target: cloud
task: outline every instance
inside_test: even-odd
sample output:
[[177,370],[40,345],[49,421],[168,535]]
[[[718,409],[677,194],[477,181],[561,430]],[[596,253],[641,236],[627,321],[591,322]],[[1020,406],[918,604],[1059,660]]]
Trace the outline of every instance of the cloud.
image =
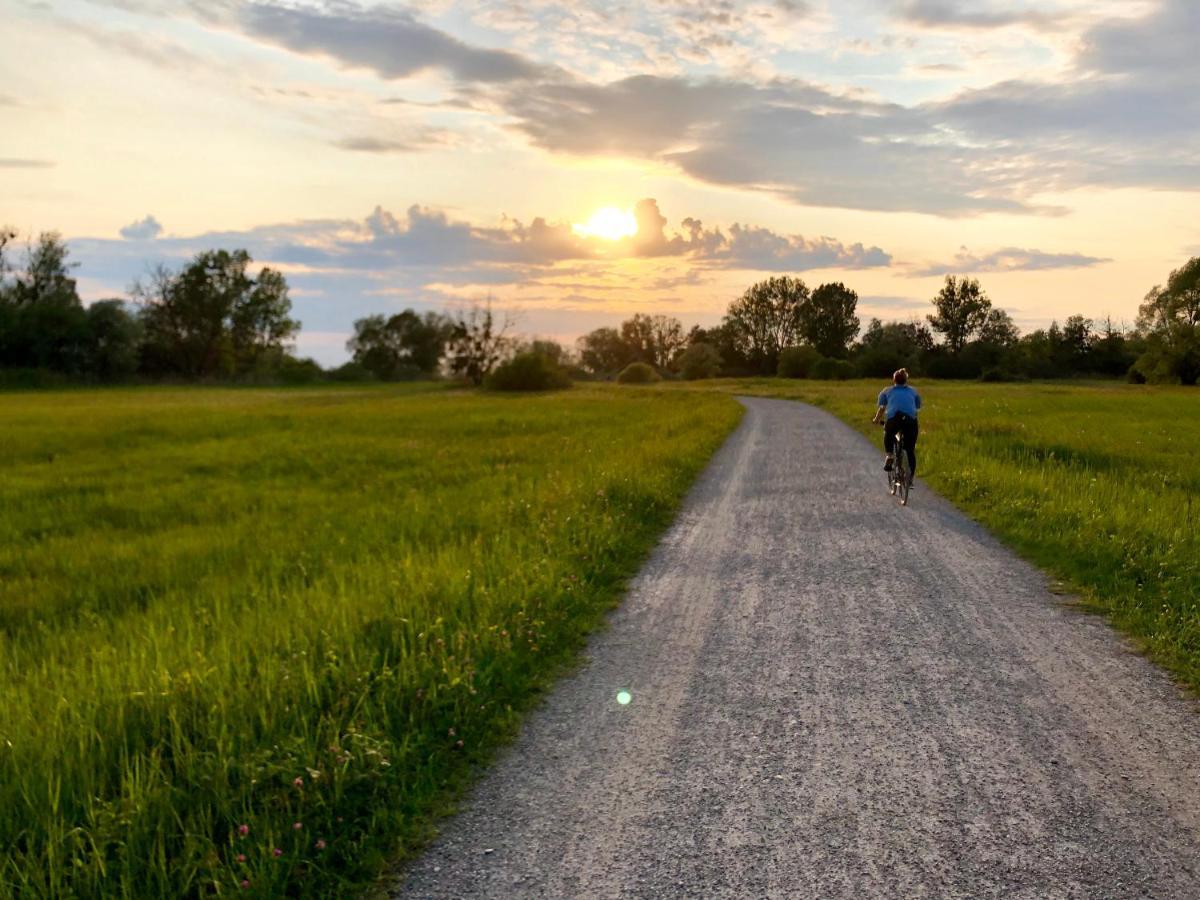
[[926,28],[945,29],[981,29],[985,30],[1018,26],[1045,28],[1059,26],[1070,17],[1065,11],[1046,11],[1044,3],[1023,7],[1019,4],[1008,2],[1001,5],[991,5],[981,2],[962,3],[957,0],[909,0],[901,9],[899,17],[904,22]]
[[334,146],[350,151],[380,154],[404,154],[421,152],[449,144],[453,138],[450,132],[437,129],[419,129],[406,136],[391,138],[366,135],[342,138],[332,142]]
[[995,146],[966,146],[939,132],[924,111],[842,95],[795,79],[778,79],[764,85],[727,80],[696,82],[681,78],[636,76],[608,84],[560,83],[509,92],[501,102],[516,119],[515,127],[536,145],[552,152],[592,156],[635,156],[670,163],[699,181],[771,193],[804,205],[877,210],[916,211],[954,216],[994,211],[1046,211],[1027,199],[1037,185],[1040,170],[1013,159],[1012,149]]
[[1112,261],[1107,258],[1094,257],[1077,253],[1047,253],[1037,250],[1008,247],[981,255],[972,254],[964,246],[951,262],[932,264],[910,271],[911,277],[926,277],[960,273],[967,274],[1085,268],[1093,267]]
[[347,68],[366,68],[387,79],[401,79],[429,70],[441,70],[464,82],[502,82],[534,78],[543,70],[514,52],[476,47],[421,22],[406,10],[391,10],[380,7],[365,9],[338,3],[325,10],[273,5],[265,3],[240,4],[226,21],[257,39],[301,54],[327,56]]
[[53,167],[57,164],[50,160],[26,158],[0,158],[0,169],[6,168],[23,169],[40,169]]
[[119,233],[122,238],[129,240],[154,240],[162,231],[162,226],[153,215],[148,215],[144,218],[134,222],[122,228]]

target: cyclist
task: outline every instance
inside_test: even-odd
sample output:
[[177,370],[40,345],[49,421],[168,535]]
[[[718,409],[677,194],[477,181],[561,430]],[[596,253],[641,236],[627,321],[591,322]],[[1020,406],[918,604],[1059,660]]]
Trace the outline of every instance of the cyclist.
[[883,390],[878,397],[878,407],[872,422],[876,424],[885,422],[884,445],[887,454],[884,469],[891,472],[894,465],[894,437],[898,431],[902,434],[911,476],[915,476],[917,463],[915,448],[919,433],[917,416],[921,406],[921,398],[918,392],[908,384],[908,371],[902,367],[894,373],[892,386]]

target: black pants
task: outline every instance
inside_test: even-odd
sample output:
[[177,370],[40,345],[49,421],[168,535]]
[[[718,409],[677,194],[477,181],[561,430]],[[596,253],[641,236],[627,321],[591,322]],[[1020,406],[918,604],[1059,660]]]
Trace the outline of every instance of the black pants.
[[915,452],[915,448],[919,434],[918,421],[914,418],[910,417],[903,413],[898,413],[887,420],[884,432],[884,448],[889,455],[894,453],[894,437],[898,432],[902,435],[911,473],[915,475],[917,468],[917,458]]

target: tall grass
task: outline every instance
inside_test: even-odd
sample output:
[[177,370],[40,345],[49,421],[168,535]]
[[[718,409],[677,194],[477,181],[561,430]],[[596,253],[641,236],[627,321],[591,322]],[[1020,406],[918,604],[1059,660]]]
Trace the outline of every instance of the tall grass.
[[298,390],[109,390],[0,395],[0,894],[30,896],[340,895],[369,881],[385,861],[427,836],[430,821],[556,670],[567,663],[669,519],[684,490],[741,413],[730,397],[596,388],[518,399],[447,390],[378,388]]
[[[1135,637],[1151,656],[1200,691],[1200,398],[1200,390],[1108,384],[978,384],[917,381],[925,401],[921,416],[919,476],[1027,557],[1080,593],[1083,602]],[[880,429],[869,424],[881,383],[871,382],[825,383],[778,380],[721,383],[722,390],[793,398],[823,406],[876,441],[881,441]]]

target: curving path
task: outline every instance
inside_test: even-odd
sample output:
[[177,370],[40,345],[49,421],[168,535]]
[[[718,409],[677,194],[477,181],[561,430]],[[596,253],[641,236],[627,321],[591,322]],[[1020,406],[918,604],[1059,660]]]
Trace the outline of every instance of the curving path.
[[[606,630],[591,641],[588,663],[558,686],[435,843],[394,888],[395,897],[1020,897],[1200,897],[1200,721],[1196,704],[1096,618],[1076,613],[1048,591],[1046,579],[918,482],[907,510],[885,494],[880,451],[828,414],[799,403],[747,398],[745,420],[712,462]],[[614,700],[623,688],[633,697],[626,707]]]

